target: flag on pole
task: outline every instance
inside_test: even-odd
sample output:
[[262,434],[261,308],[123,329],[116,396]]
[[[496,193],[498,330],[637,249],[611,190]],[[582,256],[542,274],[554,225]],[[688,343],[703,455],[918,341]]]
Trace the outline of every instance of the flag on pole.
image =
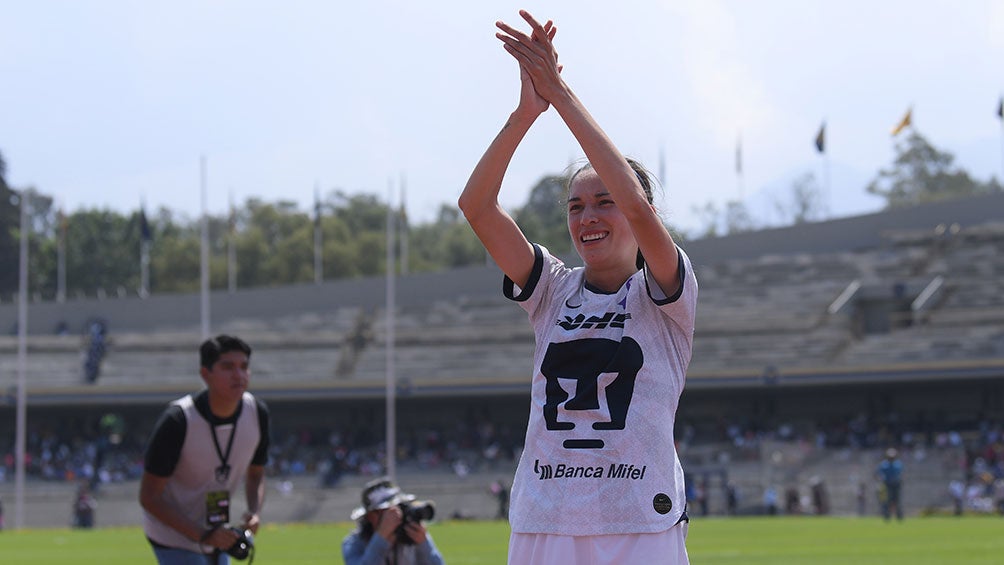
[[821,153],[825,153],[825,133],[826,125],[824,120],[819,130],[815,139],[815,145],[817,152]]
[[912,124],[912,108],[910,108],[903,117],[897,125],[892,128],[891,133],[892,136],[896,136],[904,129]]
[[152,233],[145,212],[145,210],[142,206],[140,210],[139,220],[139,224],[141,239],[145,242],[150,242],[152,239]]
[[1004,95],[999,99],[999,103],[998,105],[996,114],[998,118],[1004,121]]

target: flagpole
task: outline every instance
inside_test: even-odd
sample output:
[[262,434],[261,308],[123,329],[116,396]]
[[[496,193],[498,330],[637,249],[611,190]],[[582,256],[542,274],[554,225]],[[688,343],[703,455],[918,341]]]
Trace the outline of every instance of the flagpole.
[[393,190],[392,181],[388,181],[387,227],[386,286],[386,406],[386,474],[394,481],[396,473],[396,392],[395,341],[395,255],[394,251],[395,229],[394,212],[391,204],[393,197]]
[[659,159],[658,164],[658,168],[659,182],[664,188],[666,185],[666,173],[665,150],[664,143],[660,143]]
[[66,297],[66,218],[61,206],[60,206],[57,246],[57,288],[56,297],[57,303],[64,304]]
[[321,208],[319,192],[319,182],[315,180],[314,191],[314,271],[315,284],[320,285],[323,281],[323,247],[321,217]]
[[142,238],[141,243],[141,284],[140,295],[143,299],[149,296],[149,265],[150,261],[149,256],[149,249],[150,245],[148,240]]
[[823,194],[824,218],[829,216],[831,188],[830,171],[830,164],[828,154],[824,152],[822,156],[823,157],[824,181]]
[[738,198],[740,204],[743,200],[744,196],[743,178],[742,155],[741,132],[737,138],[736,153],[736,172],[737,176]]
[[1001,160],[1002,172],[1001,183],[1004,184],[1004,95],[999,100],[998,110],[997,113],[1001,126]]
[[830,172],[828,152],[826,150],[827,146],[826,139],[826,120],[824,119],[821,125],[814,142],[817,152],[820,156],[821,170],[821,179],[822,193],[820,196],[824,210],[821,212],[828,214],[830,199]]
[[141,227],[140,225],[141,252],[140,261],[141,273],[140,296],[145,299],[149,294],[149,265],[150,261],[149,256],[149,228],[145,214],[145,199],[141,201]]
[[204,154],[200,159],[201,219],[200,260],[200,302],[201,332],[203,341],[208,339],[210,334],[209,267],[209,226],[207,208],[207,161]]
[[401,224],[400,239],[401,254],[400,263],[400,274],[405,276],[408,272],[408,247],[410,230],[408,230],[405,205],[406,197],[406,174],[401,172],[400,200],[398,220]]
[[228,270],[228,292],[231,294],[235,293],[237,285],[236,242],[235,211],[233,199],[233,192],[231,188],[229,198],[228,239],[227,237],[228,245],[227,264]]
[[30,189],[25,189],[20,196],[20,244],[18,310],[17,388],[16,412],[15,467],[15,529],[20,530],[24,524],[24,503],[26,440],[26,419],[27,397],[26,390],[28,311],[29,218],[28,209],[31,194]]

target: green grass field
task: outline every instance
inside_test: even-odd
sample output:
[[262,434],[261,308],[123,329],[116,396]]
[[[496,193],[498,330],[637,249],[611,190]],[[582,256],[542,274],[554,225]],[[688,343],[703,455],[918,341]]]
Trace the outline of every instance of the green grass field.
[[[690,527],[688,546],[692,564],[797,565],[855,564],[912,565],[959,563],[970,565],[1002,563],[1004,552],[1004,522],[1000,517],[962,517],[912,518],[900,523],[886,523],[876,518],[715,518],[695,520]],[[152,563],[154,558],[139,528],[107,528],[88,531],[57,529],[0,532],[0,564],[109,565]],[[341,563],[340,542],[352,525],[347,522],[327,525],[268,525],[258,534],[255,562],[264,565],[293,565]],[[430,525],[430,530],[449,565],[505,563],[509,527],[504,522],[444,522]]]

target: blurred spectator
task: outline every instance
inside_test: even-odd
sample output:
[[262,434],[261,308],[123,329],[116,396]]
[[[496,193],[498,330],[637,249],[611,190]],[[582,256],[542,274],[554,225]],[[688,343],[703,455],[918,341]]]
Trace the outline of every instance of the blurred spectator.
[[810,481],[810,485],[813,509],[816,515],[824,515],[829,514],[829,500],[827,491],[824,483],[820,477],[814,476]]
[[739,496],[737,487],[731,480],[725,483],[725,493],[727,509],[727,514],[735,516],[738,512],[738,500]]
[[949,492],[953,502],[953,514],[956,516],[960,516],[963,514],[964,502],[966,487],[962,480],[954,479],[949,484]]
[[878,466],[877,472],[884,494],[880,497],[883,519],[889,520],[894,507],[897,520],[903,520],[903,512],[901,500],[901,488],[903,467],[898,455],[898,451],[894,448],[888,448],[885,453],[885,458]]
[[763,501],[766,514],[772,516],[777,515],[778,505],[778,496],[776,488],[772,485],[768,485],[764,490]]
[[787,487],[785,494],[785,513],[791,515],[796,515],[801,513],[801,509],[800,496],[797,487],[793,485]]
[[97,504],[90,491],[89,485],[85,482],[80,484],[73,505],[73,527],[77,528],[88,529],[93,528]]
[[94,384],[100,375],[101,364],[106,351],[106,339],[107,327],[105,322],[101,320],[94,320],[88,325],[87,348],[84,364],[84,379],[88,383]]
[[509,490],[505,482],[499,479],[492,482],[489,489],[497,501],[498,505],[496,516],[497,519],[502,519],[507,520],[509,512]]

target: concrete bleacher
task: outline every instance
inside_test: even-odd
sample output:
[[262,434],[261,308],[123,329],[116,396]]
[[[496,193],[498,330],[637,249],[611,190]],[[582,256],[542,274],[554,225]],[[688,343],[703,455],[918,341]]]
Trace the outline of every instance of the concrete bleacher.
[[[725,445],[706,445],[680,456],[691,479],[698,482],[706,472],[710,477],[708,496],[710,514],[725,515],[724,478],[735,484],[739,493],[739,510],[741,514],[762,513],[762,494],[767,485],[776,486],[780,500],[786,487],[793,487],[807,497],[812,481],[821,480],[828,493],[831,515],[856,516],[859,483],[865,484],[865,514],[877,515],[875,470],[882,457],[882,450],[817,449],[794,442],[764,441],[753,459],[737,455],[735,448]],[[516,463],[508,461],[473,469],[461,476],[449,469],[425,469],[409,464],[398,467],[397,481],[407,491],[435,503],[438,520],[447,520],[456,515],[474,519],[493,519],[498,505],[488,489],[495,479],[510,484]],[[269,523],[318,523],[347,522],[352,509],[358,506],[362,486],[373,477],[353,474],[344,475],[335,487],[322,487],[316,472],[287,478],[268,477],[264,520]],[[952,505],[946,488],[950,480],[960,478],[959,449],[909,451],[903,452],[904,470],[903,500],[907,516],[929,511],[947,512]],[[25,526],[32,529],[69,526],[71,505],[76,487],[75,482],[30,482],[25,504],[32,510],[25,517]],[[137,499],[139,486],[136,480],[103,485],[97,494],[96,522],[99,527],[131,526],[141,523],[142,515]],[[0,482],[0,499],[13,500],[12,484]],[[238,513],[243,512],[243,497],[235,497]],[[700,517],[695,506],[691,513],[696,520]]]
[[[691,373],[692,382],[721,373],[744,373],[755,377],[765,372],[905,363],[1004,358],[1004,224],[990,223],[948,230],[912,229],[885,230],[874,248],[820,254],[794,253],[715,261],[694,259],[701,288]],[[254,378],[264,386],[365,382],[385,378],[389,337],[382,285],[371,281],[336,281],[317,287],[251,290],[217,297],[224,303],[215,331],[240,334],[255,346]],[[402,277],[394,319],[395,366],[400,375],[412,380],[487,379],[525,382],[534,339],[524,312],[499,293],[501,275],[493,266]],[[196,382],[197,319],[178,315],[187,297],[175,296],[159,300],[119,299],[65,305],[66,311],[45,304],[40,328],[66,318],[109,320],[108,348],[97,387],[160,385],[181,388]],[[839,314],[827,310],[852,280],[861,282],[860,297],[885,296],[896,286],[914,294],[939,276],[945,280],[937,295],[921,309],[898,321],[890,333],[861,335],[853,320],[854,300]],[[35,331],[29,340],[28,389],[81,385],[84,335],[49,335]],[[0,335],[0,385],[11,385],[16,371],[16,337]],[[136,311],[148,308],[148,318]]]

